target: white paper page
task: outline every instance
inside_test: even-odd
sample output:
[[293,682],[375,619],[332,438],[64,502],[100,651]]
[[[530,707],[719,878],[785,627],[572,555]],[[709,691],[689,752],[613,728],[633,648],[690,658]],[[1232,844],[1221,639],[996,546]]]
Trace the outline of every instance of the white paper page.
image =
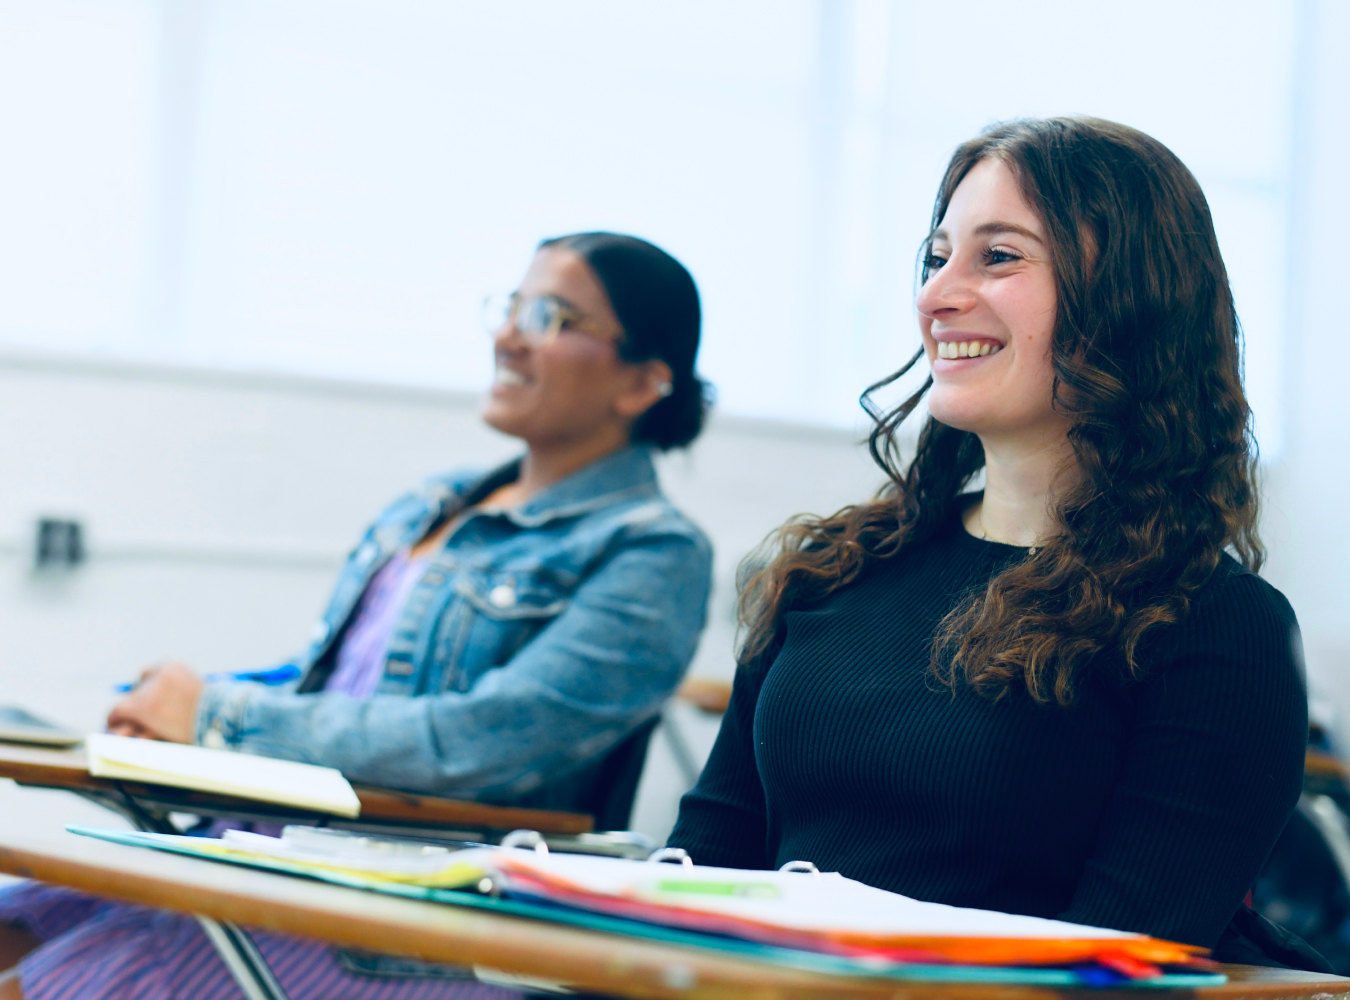
[[351,786],[338,770],[295,762],[193,746],[105,734],[91,734],[85,739],[91,775],[167,785],[254,799],[352,817],[359,816],[360,802]]
[[[541,855],[515,850],[497,852],[493,863],[509,876],[513,870],[563,880],[596,893],[723,915],[798,930],[904,936],[935,936],[1042,939],[1111,939],[1138,938],[1142,935],[1033,917],[924,902],[874,888],[834,873],[818,875],[675,865],[576,855]],[[704,885],[723,892],[692,891]]]

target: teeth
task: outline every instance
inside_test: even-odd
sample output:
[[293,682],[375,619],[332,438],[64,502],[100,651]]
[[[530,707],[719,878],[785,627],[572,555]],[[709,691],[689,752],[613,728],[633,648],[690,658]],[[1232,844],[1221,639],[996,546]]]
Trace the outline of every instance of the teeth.
[[1001,349],[1001,345],[988,341],[970,341],[966,342],[938,342],[937,347],[938,358],[951,359],[981,357],[996,353]]
[[495,370],[495,384],[513,386],[520,386],[524,385],[526,381],[524,377],[517,372],[508,368],[500,367]]

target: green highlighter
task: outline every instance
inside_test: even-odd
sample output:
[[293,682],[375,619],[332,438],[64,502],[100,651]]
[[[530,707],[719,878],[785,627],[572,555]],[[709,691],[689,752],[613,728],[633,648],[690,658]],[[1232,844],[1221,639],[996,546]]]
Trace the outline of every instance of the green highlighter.
[[693,881],[665,880],[657,883],[656,890],[661,893],[691,894],[762,899],[775,899],[780,897],[779,889],[775,884],[764,882],[716,881]]

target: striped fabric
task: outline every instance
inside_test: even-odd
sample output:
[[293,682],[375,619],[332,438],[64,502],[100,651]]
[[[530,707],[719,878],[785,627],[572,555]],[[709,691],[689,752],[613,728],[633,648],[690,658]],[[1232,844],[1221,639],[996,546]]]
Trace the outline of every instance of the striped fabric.
[[[243,995],[195,919],[165,911],[116,903],[66,889],[23,882],[0,891],[0,921],[22,925],[45,943],[25,958],[20,965],[20,984],[27,1000],[241,1000]],[[249,933],[290,1000],[516,1000],[522,994],[473,981],[428,977],[372,978],[353,973],[341,963],[336,949],[316,941],[263,931]]]

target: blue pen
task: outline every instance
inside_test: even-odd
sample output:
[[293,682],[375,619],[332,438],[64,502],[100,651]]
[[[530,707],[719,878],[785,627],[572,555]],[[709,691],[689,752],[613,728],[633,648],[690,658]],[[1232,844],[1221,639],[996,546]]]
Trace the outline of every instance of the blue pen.
[[[302,671],[294,664],[289,663],[269,668],[232,672],[219,672],[206,675],[205,681],[209,683],[235,681],[255,682],[273,686],[286,683],[299,677]],[[114,690],[119,693],[126,693],[138,686],[139,682],[127,682],[115,686]]]

